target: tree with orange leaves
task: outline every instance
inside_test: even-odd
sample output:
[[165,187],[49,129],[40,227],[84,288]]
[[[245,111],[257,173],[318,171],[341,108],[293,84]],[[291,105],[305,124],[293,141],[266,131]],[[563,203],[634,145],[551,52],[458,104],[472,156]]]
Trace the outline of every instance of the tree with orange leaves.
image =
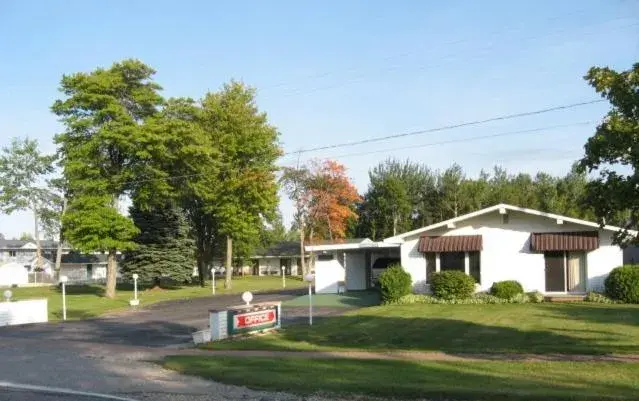
[[349,220],[358,218],[354,206],[362,200],[357,190],[347,175],[345,166],[333,160],[325,160],[321,161],[313,161],[307,166],[302,166],[298,168],[285,168],[283,172],[282,181],[285,191],[295,203],[296,211],[295,219],[300,229],[300,252],[302,256],[302,269],[306,275],[306,268],[303,257],[304,251],[304,244],[307,236],[311,243],[316,239],[328,239],[332,240],[344,238]]

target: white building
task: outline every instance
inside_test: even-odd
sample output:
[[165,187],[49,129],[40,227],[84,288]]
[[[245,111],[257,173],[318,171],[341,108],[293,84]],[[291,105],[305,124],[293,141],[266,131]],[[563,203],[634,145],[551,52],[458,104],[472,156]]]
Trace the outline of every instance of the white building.
[[603,287],[603,281],[610,271],[623,263],[623,250],[612,242],[612,235],[621,228],[610,226],[601,227],[597,223],[504,204],[494,206],[392,237],[377,243],[370,241],[351,245],[316,247],[307,247],[307,250],[318,252],[315,260],[316,292],[336,292],[339,282],[344,281],[347,289],[365,289],[373,285],[374,255],[384,249],[392,260],[394,254],[412,277],[414,292],[429,292],[428,278],[431,273],[446,270],[461,270],[474,277],[478,281],[480,291],[488,290],[495,281],[518,280],[526,291],[539,291],[546,294],[583,294],[588,291],[600,291]]

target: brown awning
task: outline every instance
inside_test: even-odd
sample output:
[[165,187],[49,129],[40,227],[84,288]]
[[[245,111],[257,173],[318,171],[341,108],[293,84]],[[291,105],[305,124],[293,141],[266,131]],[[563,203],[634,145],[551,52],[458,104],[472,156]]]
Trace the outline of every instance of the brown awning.
[[548,251],[575,251],[580,250],[589,251],[599,248],[599,236],[597,231],[586,231],[584,232],[565,232],[543,233],[531,233],[530,242],[530,247],[531,251],[541,252]]
[[467,235],[445,236],[424,236],[426,235],[420,237],[419,246],[419,252],[450,252],[473,251],[482,251],[482,235]]

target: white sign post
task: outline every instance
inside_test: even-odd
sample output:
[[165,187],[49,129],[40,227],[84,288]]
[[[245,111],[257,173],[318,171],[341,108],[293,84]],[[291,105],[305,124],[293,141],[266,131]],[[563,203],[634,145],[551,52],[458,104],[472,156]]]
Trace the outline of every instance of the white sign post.
[[312,274],[306,274],[308,275],[304,276],[304,280],[308,282],[309,284],[308,288],[309,304],[309,325],[311,325],[312,327],[313,320],[313,316],[312,295],[312,287],[314,279],[314,275]]
[[66,284],[68,280],[68,276],[61,276],[60,279],[59,278],[62,288],[62,298],[63,316],[63,320],[65,320],[65,322],[67,318],[66,301]]
[[250,291],[246,291],[241,295],[242,299],[246,304],[246,306],[250,306],[250,303],[253,299],[253,295]]
[[135,272],[132,276],[132,277],[134,281],[134,299],[129,301],[131,306],[135,306],[139,305],[138,292],[137,281],[139,277],[140,276],[136,273]]
[[6,302],[10,302],[12,295],[13,295],[11,290],[5,290],[3,294]]
[[212,286],[211,291],[212,289],[212,295],[215,295],[216,291],[216,281],[215,274],[216,268],[214,267],[212,267],[210,271],[211,271],[212,277]]
[[285,271],[286,267],[284,266],[281,267],[282,275],[282,287],[285,288],[286,288],[285,273]]

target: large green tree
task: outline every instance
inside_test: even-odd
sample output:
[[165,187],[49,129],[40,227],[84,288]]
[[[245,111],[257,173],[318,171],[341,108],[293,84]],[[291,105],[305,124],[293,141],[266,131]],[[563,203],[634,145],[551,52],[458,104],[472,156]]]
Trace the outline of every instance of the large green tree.
[[53,103],[52,110],[65,126],[64,132],[56,136],[64,177],[68,186],[69,202],[64,216],[65,238],[78,249],[89,252],[106,251],[108,255],[106,296],[112,298],[115,294],[117,267],[116,252],[134,248],[133,236],[138,232],[131,220],[119,211],[119,200],[123,196],[135,197],[137,190],[159,182],[150,180],[157,177],[157,171],[149,168],[150,155],[147,150],[147,143],[155,143],[155,138],[148,138],[154,132],[145,130],[146,121],[158,113],[158,108],[165,102],[159,94],[160,86],[152,80],[155,70],[137,60],[123,60],[106,69],[100,68],[88,73],[76,73],[63,76],[59,89],[65,97]]
[[41,223],[40,219],[43,210],[49,202],[51,195],[45,184],[45,179],[53,170],[54,156],[43,155],[39,150],[37,140],[13,138],[9,146],[3,148],[0,157],[0,210],[8,214],[22,210],[28,210],[32,212],[34,217],[34,237],[36,244],[36,266],[41,270],[42,262],[40,236]]
[[[626,71],[618,72],[606,67],[592,67],[584,77],[595,91],[610,102],[611,109],[597,128],[594,135],[589,138],[585,146],[585,154],[580,164],[583,169],[598,173],[598,177],[587,184],[588,201],[602,223],[617,223],[625,229],[639,229],[639,62]],[[637,240],[629,239],[625,230],[617,234],[615,239],[619,244]]]
[[139,231],[134,240],[137,245],[136,249],[125,253],[125,257],[122,263],[121,270],[124,277],[129,278],[134,274],[138,274],[141,281],[151,283],[158,287],[163,279],[168,279],[178,283],[183,283],[190,280],[194,266],[194,244],[189,235],[189,228],[182,211],[171,202],[167,202],[163,205],[155,205],[149,208],[134,205],[130,208],[129,213]]

